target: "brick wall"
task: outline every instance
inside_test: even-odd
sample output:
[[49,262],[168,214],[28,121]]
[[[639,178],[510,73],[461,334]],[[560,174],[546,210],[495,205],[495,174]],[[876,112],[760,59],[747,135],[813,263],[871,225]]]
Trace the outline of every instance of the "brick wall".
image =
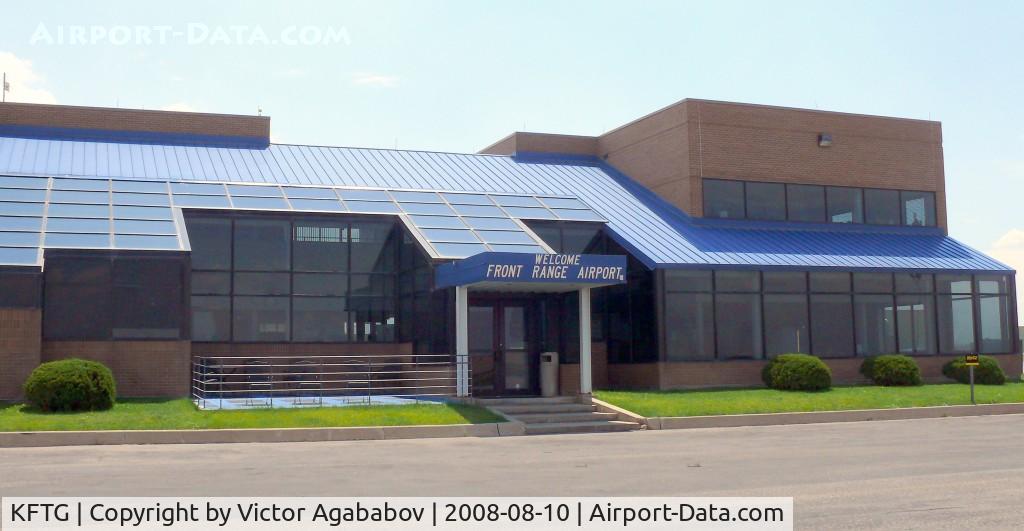
[[27,377],[41,362],[41,327],[42,315],[40,309],[0,308],[0,400],[16,400],[23,396],[22,387]]
[[125,397],[184,397],[190,394],[190,357],[191,349],[189,341],[43,341],[42,346],[42,362],[74,357],[98,361],[110,367],[116,380],[118,395]]
[[[594,342],[592,346],[591,363],[592,385],[593,389],[599,389],[606,388],[608,384],[608,371],[607,344],[603,342]],[[559,364],[559,395],[575,395],[579,393],[580,371],[580,364]]]
[[130,131],[247,137],[269,141],[270,118],[265,116],[255,116],[108,108],[18,103],[2,103],[0,107],[0,125],[15,125],[104,130],[109,131]]

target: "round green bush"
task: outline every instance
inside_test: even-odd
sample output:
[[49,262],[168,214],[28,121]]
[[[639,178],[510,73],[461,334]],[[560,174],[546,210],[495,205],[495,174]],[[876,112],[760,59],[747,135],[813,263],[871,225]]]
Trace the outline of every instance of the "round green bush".
[[860,367],[859,372],[862,376],[870,380],[873,380],[873,369],[875,361],[878,356],[867,356],[863,361]]
[[762,375],[769,387],[782,390],[815,391],[829,389],[831,385],[831,370],[821,359],[814,356],[803,354],[783,354],[776,357],[766,365],[767,373]]
[[29,404],[43,411],[85,411],[110,409],[113,405],[116,394],[115,381],[110,369],[98,362],[72,358],[42,364],[31,373],[24,386],[25,395]]
[[875,357],[871,366],[871,378],[876,385],[887,386],[916,386],[922,384],[921,372],[917,363],[913,358],[903,355],[883,355]]
[[[995,359],[990,356],[983,355],[979,357],[979,365],[975,367],[974,374],[975,383],[981,385],[1003,385],[1006,381],[1006,374]],[[964,359],[962,356],[944,364],[942,370],[943,374],[948,378],[955,380],[961,383],[969,383],[970,379],[969,372],[969,367],[965,365]]]

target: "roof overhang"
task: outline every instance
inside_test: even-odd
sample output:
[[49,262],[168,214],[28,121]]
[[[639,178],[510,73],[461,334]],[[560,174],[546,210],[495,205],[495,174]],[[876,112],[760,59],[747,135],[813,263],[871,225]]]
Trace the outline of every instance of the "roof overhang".
[[534,292],[567,292],[589,287],[599,287],[626,283],[627,256],[619,255],[552,254],[510,253],[488,252],[440,265],[436,270],[435,287],[442,288],[457,286],[466,286],[476,290]]

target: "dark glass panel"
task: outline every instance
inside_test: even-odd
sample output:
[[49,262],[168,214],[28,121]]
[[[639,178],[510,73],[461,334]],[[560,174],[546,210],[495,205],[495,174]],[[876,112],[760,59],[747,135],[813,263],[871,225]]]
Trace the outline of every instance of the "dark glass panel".
[[245,297],[235,296],[233,300],[233,321],[234,341],[246,342],[269,341],[288,341],[290,337],[289,330],[289,311],[290,299],[286,297]]
[[771,293],[803,293],[807,291],[807,282],[806,273],[802,272],[763,272],[764,291]]
[[231,251],[232,245],[231,220],[219,218],[186,218],[186,226],[191,246],[191,263],[193,269],[227,270],[231,268]]
[[743,183],[739,181],[729,181],[710,179],[702,179],[704,202],[704,217],[724,219],[743,219],[745,216]]
[[184,304],[183,273],[184,263],[176,259],[119,258],[114,261],[113,274],[114,289],[113,293],[114,305],[112,333],[113,338],[135,339],[140,338],[178,339],[181,335]]
[[349,333],[352,320],[344,298],[310,297],[295,297],[293,301],[293,340],[300,342],[345,342],[349,340]]
[[557,253],[563,253],[563,248],[561,240],[562,231],[558,226],[545,224],[532,224],[531,228],[535,234]]
[[893,278],[891,273],[854,273],[853,277],[854,291],[860,293],[892,293],[893,289]]
[[816,185],[787,185],[786,193],[787,197],[787,211],[788,219],[792,221],[815,222],[824,222],[826,217],[824,187]]
[[939,341],[940,353],[949,354],[971,353],[975,352],[974,310],[974,300],[970,294],[938,294],[937,299]]
[[389,223],[365,222],[361,221],[352,223],[350,232],[351,246],[351,272],[389,272],[395,269],[394,225]]
[[1008,283],[1009,277],[1002,275],[975,275],[977,289],[977,293],[982,294],[1004,294],[1008,293]]
[[665,287],[666,291],[708,292],[712,291],[712,271],[685,270],[665,270]]
[[854,295],[854,322],[856,326],[856,355],[863,356],[890,354],[896,352],[896,319],[894,309],[894,298],[890,295]]
[[864,189],[865,215],[865,219],[867,224],[888,225],[900,225],[900,215],[899,192],[894,190]]
[[349,300],[349,310],[354,322],[352,340],[358,342],[384,342],[393,341],[396,327],[396,320],[393,305],[393,299],[377,298],[354,298]]
[[222,296],[191,296],[191,303],[192,308],[191,317],[191,332],[193,341],[230,341],[231,324],[230,305],[230,297]]
[[902,214],[903,224],[909,226],[936,226],[935,200],[935,196],[933,192],[925,192],[903,191],[899,193],[902,206]]
[[835,273],[829,272],[811,272],[809,281],[811,292],[824,293],[845,293],[850,291],[850,274],[839,272]]
[[234,233],[234,268],[240,270],[285,271],[290,268],[291,223],[287,220],[267,219],[236,219]]
[[348,289],[348,275],[342,274],[318,273],[295,273],[293,276],[293,289],[295,295],[330,296],[343,296],[347,295]]
[[394,296],[394,279],[392,275],[382,274],[351,274],[351,296]]
[[303,221],[295,223],[293,237],[294,271],[347,271],[349,267],[349,231],[347,223],[335,222],[308,222]]
[[42,304],[42,277],[40,273],[0,271],[0,308],[39,308]]
[[978,300],[979,326],[979,352],[990,354],[1014,352],[1011,346],[1012,340],[1012,315],[1011,302],[1009,296],[991,296],[981,295]]
[[759,359],[763,358],[761,319],[761,296],[756,294],[715,294],[716,314],[716,326],[718,353],[718,359]]
[[764,300],[765,346],[768,357],[788,353],[807,353],[811,350],[808,336],[808,304],[806,295],[766,294]]
[[900,295],[896,297],[899,344],[899,352],[905,354],[936,354],[935,307],[934,298],[930,295]]
[[746,191],[746,215],[747,219],[764,220],[786,220],[786,196],[785,185],[777,183],[748,182],[745,187]]
[[849,357],[854,355],[853,315],[850,295],[817,295],[811,294],[810,299],[812,354],[822,357]]
[[562,227],[562,248],[559,252],[566,254],[595,254],[600,244],[600,227],[568,226]]
[[939,293],[969,294],[973,293],[971,276],[967,274],[938,274],[936,277],[936,291]]
[[288,273],[238,272],[237,272],[234,275],[234,295],[287,295],[291,292],[290,284],[292,276]]
[[231,286],[231,274],[226,272],[193,272],[191,275],[191,293],[198,295],[225,295],[230,294]]
[[669,361],[712,360],[715,356],[713,303],[711,293],[668,293],[665,297],[665,322],[666,356]]
[[833,223],[864,223],[864,214],[862,190],[858,188],[834,187],[827,187],[828,220]]
[[716,292],[756,292],[760,291],[760,279],[758,271],[715,271],[715,288]]
[[112,287],[108,284],[66,284],[52,283],[47,279],[45,294],[43,331],[45,339],[84,340],[109,340],[112,320],[112,313],[110,291]]
[[895,291],[898,293],[932,293],[934,289],[934,278],[932,274],[909,273],[895,273]]

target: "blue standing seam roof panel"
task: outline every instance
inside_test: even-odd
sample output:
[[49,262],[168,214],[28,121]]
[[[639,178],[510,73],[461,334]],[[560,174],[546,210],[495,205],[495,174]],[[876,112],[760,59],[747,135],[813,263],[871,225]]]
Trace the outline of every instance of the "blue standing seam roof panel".
[[[596,157],[552,154],[525,154],[505,156],[273,144],[263,147],[230,146],[222,143],[158,142],[153,138],[126,138],[110,141],[62,138],[24,138],[0,136],[0,174],[19,176],[108,178],[143,181],[246,183],[361,187],[577,198],[605,219],[608,234],[649,268],[840,268],[852,270],[944,270],[1012,272],[1011,268],[933,229],[833,225],[825,227],[794,223],[756,222],[711,223],[691,217]],[[38,215],[30,206],[13,201],[0,205],[3,216]],[[508,207],[511,216],[528,220],[528,214]],[[177,207],[188,201],[175,193]],[[562,211],[562,217],[576,217],[578,212]],[[31,181],[11,188],[34,188]],[[566,207],[575,203],[555,201]]]

